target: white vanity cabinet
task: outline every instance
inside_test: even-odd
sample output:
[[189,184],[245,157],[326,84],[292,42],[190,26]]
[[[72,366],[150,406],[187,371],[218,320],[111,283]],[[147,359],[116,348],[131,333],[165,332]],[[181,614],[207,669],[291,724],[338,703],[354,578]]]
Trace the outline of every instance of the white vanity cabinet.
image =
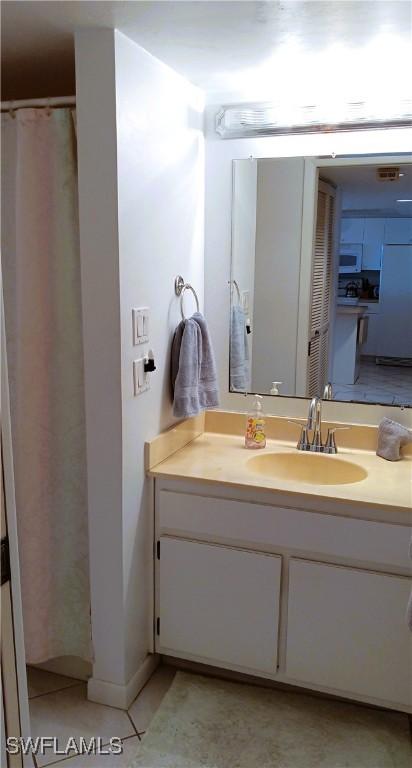
[[163,654],[343,696],[404,711],[412,711],[412,640],[404,618],[410,585],[410,562],[408,552],[411,519],[407,512],[394,524],[391,516],[367,510],[372,519],[362,519],[362,511],[353,503],[340,504],[317,497],[311,500],[301,495],[227,487],[224,483],[205,483],[158,477],[155,482],[155,650]]
[[216,665],[232,666],[275,673],[277,666],[277,648],[281,557],[223,546],[219,546],[167,537],[160,537],[159,603],[159,650],[164,653],[200,658]]
[[293,559],[290,564],[289,580],[287,647],[286,672],[289,677],[349,693],[368,694],[376,698],[408,705],[411,701],[412,681],[412,651],[410,633],[405,621],[405,612],[410,586],[409,578]]

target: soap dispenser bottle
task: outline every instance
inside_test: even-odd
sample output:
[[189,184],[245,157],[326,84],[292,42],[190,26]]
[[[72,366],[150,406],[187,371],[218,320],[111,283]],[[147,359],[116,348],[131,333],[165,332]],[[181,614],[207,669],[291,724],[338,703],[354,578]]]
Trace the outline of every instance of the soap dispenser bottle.
[[272,387],[270,391],[270,394],[273,395],[278,395],[280,394],[279,390],[279,386],[284,382],[278,381],[273,381],[272,383]]
[[263,396],[255,394],[251,412],[248,413],[247,419],[245,439],[245,447],[253,449],[263,448],[266,446],[265,423],[263,415],[261,401]]

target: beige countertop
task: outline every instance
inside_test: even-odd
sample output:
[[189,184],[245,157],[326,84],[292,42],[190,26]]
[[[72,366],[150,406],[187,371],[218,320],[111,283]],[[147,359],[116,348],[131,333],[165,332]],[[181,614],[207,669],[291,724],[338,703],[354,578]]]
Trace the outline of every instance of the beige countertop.
[[[250,450],[245,448],[243,435],[233,434],[220,434],[213,431],[205,431],[162,461],[148,467],[148,473],[153,477],[169,478],[218,483],[228,486],[256,488],[301,496],[348,502],[393,511],[412,513],[412,456],[408,455],[398,462],[389,462],[379,457],[372,450],[355,450],[342,447],[338,455],[324,456],[325,460],[333,462],[343,459],[354,463],[366,470],[368,476],[359,482],[340,485],[318,485],[257,473],[248,463],[250,459],[258,454],[271,453],[297,453],[296,444],[286,440],[268,440],[266,449]],[[412,518],[406,514],[405,521],[408,525]]]
[[337,314],[346,314],[361,315],[365,313],[367,309],[366,305],[352,304],[340,304],[338,301],[337,308]]

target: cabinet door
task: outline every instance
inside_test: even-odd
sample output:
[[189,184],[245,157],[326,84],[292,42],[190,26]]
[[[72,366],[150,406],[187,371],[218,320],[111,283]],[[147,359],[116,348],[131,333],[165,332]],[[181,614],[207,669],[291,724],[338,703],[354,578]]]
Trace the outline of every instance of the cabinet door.
[[345,692],[363,695],[403,705],[412,704],[412,639],[406,623],[405,614],[410,585],[407,578],[292,559],[290,567],[287,642],[287,675],[291,678]]
[[228,667],[275,672],[277,667],[277,647],[281,557],[166,537],[161,537],[160,544],[159,617],[160,631],[156,649],[160,652],[205,660]]
[[412,218],[393,218],[385,220],[385,244],[412,244]]
[[367,270],[380,270],[381,266],[382,250],[384,241],[385,219],[378,218],[364,219],[364,242],[362,258],[362,269]]
[[365,220],[362,218],[341,218],[341,237],[340,239],[342,243],[364,243],[364,224]]
[[369,312],[364,316],[368,318],[368,333],[366,342],[362,345],[361,350],[361,356],[378,356],[379,330],[379,314],[370,314]]

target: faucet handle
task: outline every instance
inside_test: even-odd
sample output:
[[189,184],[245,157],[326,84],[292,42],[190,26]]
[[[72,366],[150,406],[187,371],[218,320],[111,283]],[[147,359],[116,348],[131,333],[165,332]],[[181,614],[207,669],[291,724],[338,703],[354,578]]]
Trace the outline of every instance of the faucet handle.
[[323,451],[325,453],[332,454],[336,454],[338,451],[335,438],[335,432],[341,430],[347,430],[351,428],[348,426],[337,426],[332,428],[328,428],[327,436]]
[[323,400],[333,400],[333,390],[332,385],[329,381],[325,386],[323,392]]
[[299,440],[297,444],[297,450],[306,451],[310,451],[310,444],[309,440],[307,424],[296,420],[287,419],[288,423],[299,426],[301,428],[301,432]]

